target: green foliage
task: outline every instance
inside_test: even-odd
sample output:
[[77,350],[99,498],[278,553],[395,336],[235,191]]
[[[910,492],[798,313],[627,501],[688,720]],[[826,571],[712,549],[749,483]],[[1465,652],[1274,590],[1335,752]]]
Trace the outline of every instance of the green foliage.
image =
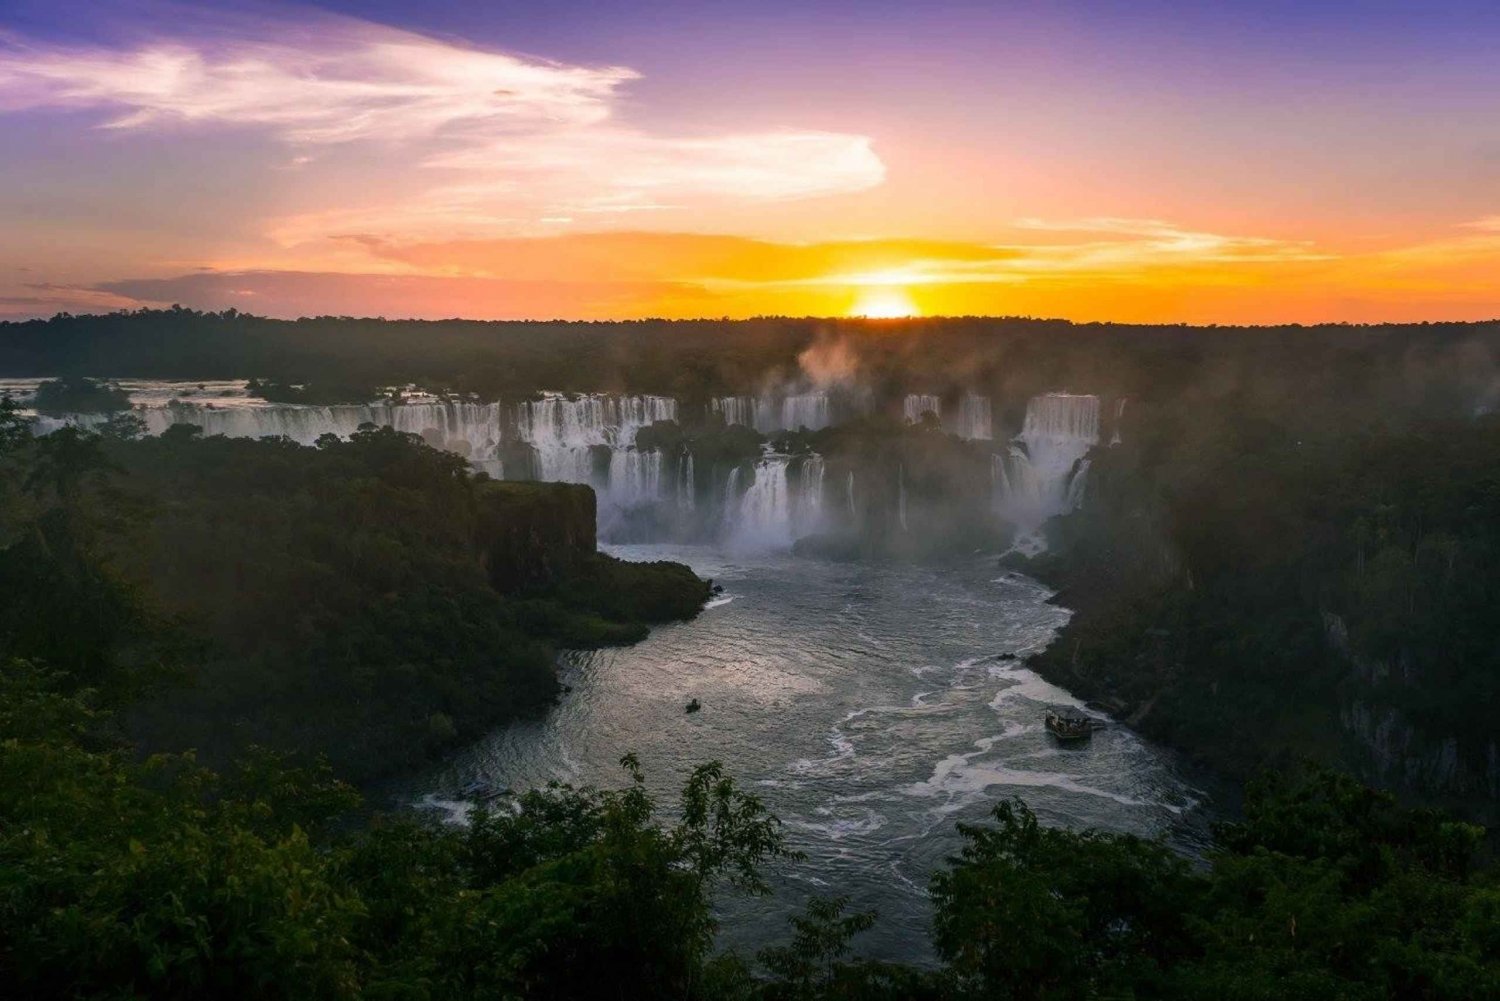
[[81,377],[66,377],[40,383],[31,404],[38,412],[53,416],[82,413],[103,413],[128,410],[131,406],[128,394],[118,386],[105,381]]
[[[1138,407],[1123,444],[1095,456],[1088,506],[1061,526],[1058,558],[1034,568],[1064,588],[1063,602],[1080,612],[1036,665],[1083,696],[1103,700],[1147,731],[1240,776],[1289,752],[1340,766],[1362,768],[1365,776],[1482,815],[1493,814],[1493,788],[1486,777],[1500,693],[1500,619],[1491,613],[1500,594],[1500,420],[1487,416],[1348,431],[1286,426],[1263,414],[1222,413],[1187,423],[1191,407],[1177,403]],[[1355,702],[1375,721],[1388,718],[1409,757],[1381,761],[1348,739],[1347,715]],[[1455,761],[1442,763],[1441,743],[1456,741]]]
[[938,907],[935,942],[960,982],[991,998],[1067,998],[1117,994],[1126,989],[1157,990],[1167,971],[1193,952],[1183,921],[1197,891],[1183,861],[1161,845],[1127,836],[1044,828],[1022,802],[1001,802],[994,810],[995,827],[959,825],[965,843],[958,861],[933,879],[933,895]]
[[765,893],[764,866],[793,859],[776,820],[710,763],[689,776],[670,823],[661,821],[634,758],[622,759],[630,781],[620,790],[577,789],[558,784],[524,793],[506,810],[477,809],[466,827],[429,826],[410,818],[355,821],[356,796],[327,773],[258,751],[221,776],[186,755],[138,756],[108,741],[108,717],[91,691],[69,689],[57,673],[14,661],[0,667],[0,978],[12,996],[30,998],[462,998],[593,999],[673,997],[719,1001],[878,1001],[999,998],[1422,998],[1440,1001],[1494,996],[1500,985],[1500,888],[1476,855],[1482,832],[1429,811],[1409,811],[1345,778],[1314,770],[1268,777],[1249,790],[1243,821],[1222,828],[1208,868],[1194,870],[1159,844],[1127,836],[1046,828],[1019,802],[997,805],[993,826],[961,826],[965,847],[933,881],[939,969],[919,969],[853,958],[850,941],[875,920],[839,899],[811,901],[786,944],[762,951],[760,976],[735,955],[713,957],[713,898],[720,890]]
[[1427,811],[1401,809],[1392,798],[1331,772],[1303,769],[1261,778],[1248,790],[1244,821],[1222,828],[1207,871],[1194,871],[1160,845],[1125,836],[1042,828],[1022,804],[997,806],[994,827],[959,827],[967,842],[960,856],[934,878],[937,946],[962,991],[971,996],[1061,999],[1104,997],[1139,998],[1409,998],[1458,999],[1493,996],[1500,987],[1500,939],[1484,927],[1496,908],[1496,887],[1490,875],[1475,872],[1482,831]]
[[[340,775],[361,780],[424,760],[504,720],[545,707],[556,694],[555,650],[640,640],[648,623],[693,616],[707,597],[707,585],[679,565],[632,566],[595,553],[592,496],[585,487],[481,482],[461,460],[389,429],[363,429],[346,442],[330,437],[309,449],[284,440],[207,439],[184,425],[156,438],[141,438],[127,421],[98,433],[67,427],[44,437],[11,434],[0,460],[12,473],[0,501],[0,656],[28,658],[62,671],[72,684],[97,688],[113,703],[133,702],[123,721],[135,738],[156,749],[195,750],[219,764],[254,744],[331,758]],[[189,683],[163,687],[142,701],[134,693],[173,677],[172,667],[191,663]]]
[[698,997],[713,933],[711,894],[721,885],[760,890],[759,867],[788,855],[777,822],[710,764],[689,777],[675,824],[662,824],[633,759],[625,760],[632,780],[624,789],[600,791],[555,785],[523,795],[515,812],[478,812],[467,829],[434,828],[399,820],[361,832],[344,820],[358,798],[320,769],[298,769],[275,757],[257,753],[226,777],[217,775],[184,756],[137,757],[79,738],[101,718],[85,693],[69,695],[54,687],[56,677],[13,663],[0,670],[0,957],[0,979],[16,997],[119,998],[541,998]]

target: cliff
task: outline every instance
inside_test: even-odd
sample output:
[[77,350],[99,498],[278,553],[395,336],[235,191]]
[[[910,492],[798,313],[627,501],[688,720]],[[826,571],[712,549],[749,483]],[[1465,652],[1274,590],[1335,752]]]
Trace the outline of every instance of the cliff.
[[1494,483],[1500,475],[1500,424],[1484,419],[1319,439],[1230,416],[1184,435],[1185,422],[1149,412],[1123,446],[1095,450],[1089,499],[1082,510],[1052,523],[1052,551],[1024,568],[1059,589],[1058,602],[1076,612],[1051,648],[1032,660],[1036,670],[1157,739],[1235,777],[1295,757],[1333,764],[1409,797],[1487,820],[1500,813],[1500,747],[1496,747],[1500,625],[1492,614],[1500,551]]
[[482,563],[492,587],[505,595],[531,588],[553,585],[582,570],[596,554],[596,498],[593,489],[583,485],[490,481],[481,483],[476,490],[477,513],[476,540]]

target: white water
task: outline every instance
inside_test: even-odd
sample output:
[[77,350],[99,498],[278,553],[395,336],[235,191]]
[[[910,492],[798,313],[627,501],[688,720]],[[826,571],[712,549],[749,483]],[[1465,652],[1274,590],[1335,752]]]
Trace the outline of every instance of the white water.
[[756,407],[754,398],[746,396],[715,398],[709,405],[710,412],[721,415],[727,425],[739,425],[753,428],[756,424]]
[[663,455],[658,451],[627,447],[615,449],[611,454],[607,492],[610,503],[625,509],[655,502],[663,496],[662,481]]
[[[663,474],[664,458],[659,451],[634,448],[637,431],[658,421],[671,421],[677,418],[677,401],[661,396],[619,396],[599,394],[567,395],[550,392],[514,408],[517,437],[533,447],[538,480],[592,485],[599,494],[600,526],[608,529],[626,512],[658,502],[666,496]],[[607,454],[607,464],[597,457]]]
[[989,397],[970,393],[962,397],[956,434],[966,440],[992,440],[992,409]]
[[678,474],[676,490],[676,496],[678,507],[686,511],[693,511],[696,507],[696,482],[693,456],[690,452],[682,455],[678,462]]
[[917,394],[908,394],[903,401],[903,415],[906,422],[911,423],[918,423],[924,414],[930,412],[941,420],[942,412],[941,398],[935,395]]
[[[1042,727],[1045,706],[1078,702],[1025,668],[1020,659],[1045,647],[1069,613],[1049,602],[1047,589],[1019,574],[999,575],[989,559],[927,567],[821,561],[768,550],[739,555],[701,547],[612,547],[624,559],[680,559],[727,588],[720,602],[691,623],[658,627],[639,645],[569,657],[562,680],[572,689],[543,719],[504,726],[449,763],[394,792],[393,805],[445,802],[474,778],[519,790],[559,780],[617,788],[625,780],[617,761],[626,752],[638,753],[652,792],[670,806],[690,767],[713,758],[783,820],[788,838],[807,860],[770,869],[775,895],[759,899],[722,895],[723,945],[747,952],[787,937],[786,917],[801,910],[809,895],[849,894],[853,910],[878,909],[878,926],[855,941],[859,953],[893,959],[923,959],[930,936],[929,878],[960,845],[954,822],[982,823],[995,802],[1020,794],[1045,823],[1170,837],[1182,848],[1201,845],[1197,797],[1169,757],[1113,723],[1081,747],[1060,747]],[[703,709],[688,716],[683,706],[696,697]]]
[[721,415],[726,424],[750,427],[764,434],[785,430],[819,430],[832,424],[832,405],[827,393],[818,392],[806,394],[722,397],[712,400],[709,405],[710,412]]
[[[601,528],[606,537],[661,538],[661,528],[691,538],[721,530],[740,550],[757,545],[783,549],[800,535],[825,528],[828,519],[858,521],[853,471],[846,476],[844,504],[825,512],[822,459],[766,459],[748,482],[719,480],[725,489],[722,508],[688,517],[700,507],[692,455],[668,456],[634,447],[638,431],[656,421],[678,419],[678,405],[671,397],[549,394],[515,406],[406,394],[400,403],[385,399],[361,405],[317,406],[273,404],[246,395],[244,382],[206,383],[122,382],[151,434],[178,423],[197,424],[208,435],[287,438],[308,445],[327,433],[345,438],[365,423],[422,435],[429,443],[464,456],[493,475],[501,475],[502,442],[520,440],[534,450],[531,474],[543,480],[587,484],[598,490]],[[1022,432],[993,463],[992,488],[997,511],[1020,528],[1019,548],[1031,552],[1043,546],[1041,526],[1048,518],[1073,510],[1083,501],[1087,482],[1087,452],[1099,439],[1099,400],[1095,397],[1052,393],[1031,400]],[[709,405],[729,422],[753,425],[767,432],[786,428],[826,426],[833,416],[829,393],[721,397]],[[989,398],[967,393],[953,418],[959,436],[980,441],[992,433]],[[914,393],[903,400],[903,411],[910,420],[942,409],[939,397]],[[28,397],[40,380],[0,382],[0,391]],[[899,475],[898,524],[909,530],[904,470]],[[102,415],[80,415],[67,419],[87,426],[101,422]],[[45,432],[64,422],[42,418],[39,429]],[[624,518],[629,512],[657,509],[642,518]],[[1116,403],[1116,425],[1125,402]]]
[[903,532],[909,531],[907,512],[907,495],[904,476],[904,464],[898,467],[898,519],[900,527]]
[[1022,432],[1004,455],[995,456],[992,472],[998,510],[1019,527],[1018,549],[1032,553],[1046,546],[1040,530],[1047,519],[1076,509],[1083,499],[1088,462],[1085,457],[1099,438],[1099,398],[1091,395],[1047,394],[1030,400]]
[[781,412],[781,427],[790,430],[802,429],[815,430],[823,429],[831,424],[831,410],[829,398],[826,392],[788,396],[782,401]]
[[800,458],[768,453],[754,465],[750,485],[736,501],[735,492],[740,471],[738,467],[731,472],[725,508],[735,514],[729,521],[729,543],[734,550],[743,552],[789,548],[800,536],[816,530],[822,522],[824,510],[823,496],[826,467],[821,456],[811,455]]

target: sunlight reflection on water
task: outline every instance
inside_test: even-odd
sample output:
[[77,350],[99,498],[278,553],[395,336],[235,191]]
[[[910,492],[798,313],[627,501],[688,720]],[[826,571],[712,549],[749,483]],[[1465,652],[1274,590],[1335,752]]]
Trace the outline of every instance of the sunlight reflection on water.
[[[812,893],[844,892],[857,908],[876,908],[882,920],[859,940],[860,952],[885,958],[925,959],[928,877],[958,845],[954,822],[982,820],[997,799],[1020,794],[1045,822],[1169,836],[1189,849],[1202,843],[1202,796],[1182,777],[1172,758],[1118,724],[1102,730],[1084,748],[1060,748],[1040,726],[1043,706],[1076,701],[1014,660],[1043,648],[1069,616],[1049,603],[1045,587],[1019,574],[997,578],[990,560],[940,568],[822,562],[783,554],[745,555],[694,547],[630,546],[610,549],[628,560],[678,559],[726,588],[695,622],[661,627],[636,647],[569,656],[564,675],[572,690],[544,719],[502,728],[414,786],[407,798],[452,811],[446,800],[475,777],[516,790],[558,779],[578,784],[619,785],[619,756],[635,751],[665,804],[694,764],[715,759],[783,819],[791,843],[809,858],[777,875],[774,898],[725,901],[722,943],[749,951],[784,936],[785,920]],[[703,709],[689,716],[683,707],[696,697]]]

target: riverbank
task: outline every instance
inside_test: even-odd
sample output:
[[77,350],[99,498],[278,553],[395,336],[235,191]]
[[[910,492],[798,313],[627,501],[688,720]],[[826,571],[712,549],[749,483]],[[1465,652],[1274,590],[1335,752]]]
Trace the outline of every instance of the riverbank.
[[1055,600],[1076,612],[1053,646],[1030,661],[1036,671],[1230,779],[1299,758],[1350,771],[1365,781],[1483,822],[1493,822],[1500,799],[1500,753],[1495,750],[1494,568],[1499,550],[1493,528],[1496,422],[1482,418],[1364,434],[1300,439],[1266,430],[1247,444],[1243,427],[1213,433],[1190,449],[1144,418],[1123,445],[1095,452],[1086,507],[1051,524],[1049,552],[1016,564],[1057,590]]

